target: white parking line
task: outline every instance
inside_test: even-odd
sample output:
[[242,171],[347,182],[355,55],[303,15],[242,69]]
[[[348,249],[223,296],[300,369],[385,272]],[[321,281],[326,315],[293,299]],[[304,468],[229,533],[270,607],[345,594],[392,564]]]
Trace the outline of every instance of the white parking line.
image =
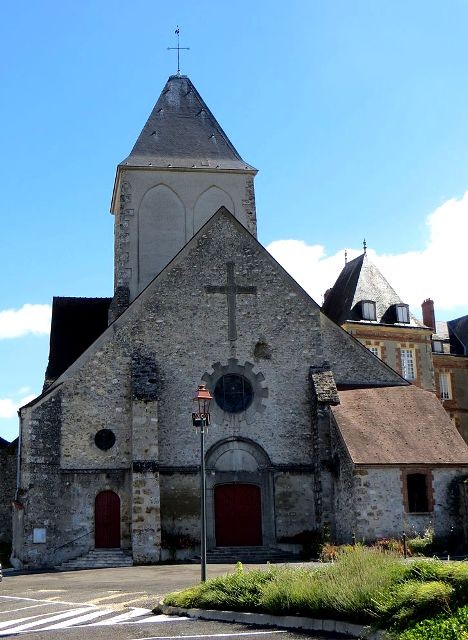
[[[82,607],[88,603],[82,602],[79,603],[75,602],[61,601],[53,600],[52,598],[42,599],[29,598],[25,597],[13,596],[1,596],[0,594],[0,598],[4,599],[29,601],[33,602],[44,603],[48,602],[52,604],[60,604],[76,606]],[[89,604],[88,606],[91,608],[95,608],[95,605]]]
[[171,616],[167,616],[162,614],[160,615],[155,615],[148,617],[146,617],[140,620],[132,621],[131,624],[138,624],[157,623],[166,622],[183,621],[190,622],[195,620],[192,618],[187,617]]
[[118,615],[106,620],[90,624],[85,626],[103,626],[117,624],[131,619],[137,617],[150,614],[151,610],[144,608],[131,608],[133,609],[122,614]]
[[[90,611],[90,607],[85,607],[81,609],[76,609],[63,612],[50,618],[46,622],[43,620],[39,620],[11,628],[6,630],[7,631],[0,632],[0,636],[14,633],[18,633],[23,631],[28,630],[33,627],[39,626],[49,622],[60,620],[71,617],[77,614],[85,613]],[[17,624],[17,621],[10,621],[11,625]]]
[[49,612],[42,614],[38,614],[22,618],[16,619],[12,619],[8,621],[2,622],[0,624],[0,629],[5,628],[12,625],[18,624],[24,622],[28,620],[34,620],[42,617],[43,618],[52,614]]
[[0,611],[0,615],[16,612],[29,609],[45,606],[50,606],[57,603],[53,602],[42,602],[44,603],[32,605],[11,610],[4,611],[2,610]]
[[[53,625],[49,625],[40,630],[42,631],[57,629],[64,629],[72,626],[79,625],[84,622],[113,613],[113,611],[104,609],[102,610],[95,611],[67,620],[63,621]],[[78,613],[79,611],[75,612]]]

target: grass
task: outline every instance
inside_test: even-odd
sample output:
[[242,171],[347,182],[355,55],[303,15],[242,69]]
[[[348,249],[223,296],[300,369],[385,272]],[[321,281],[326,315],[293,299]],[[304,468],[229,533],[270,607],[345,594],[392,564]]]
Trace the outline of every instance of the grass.
[[[270,567],[267,571],[245,571],[240,563],[234,573],[214,579],[186,590],[166,596],[164,604],[187,608],[198,607],[203,608],[265,612],[277,615],[301,615],[313,617],[341,619],[391,629],[397,633],[414,628],[418,621],[439,616],[446,621],[457,615],[455,625],[465,625],[467,614],[463,612],[468,602],[468,562],[443,562],[424,559],[405,564],[395,554],[358,546],[341,554],[334,564],[317,568]],[[413,640],[413,636],[400,636],[406,640]],[[452,636],[440,636],[443,640]]]

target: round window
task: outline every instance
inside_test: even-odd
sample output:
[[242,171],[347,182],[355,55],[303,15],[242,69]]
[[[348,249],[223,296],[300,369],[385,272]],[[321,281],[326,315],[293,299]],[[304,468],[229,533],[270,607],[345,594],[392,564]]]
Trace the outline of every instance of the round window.
[[218,405],[225,411],[231,413],[238,413],[246,410],[251,405],[253,398],[253,389],[251,383],[243,376],[235,374],[225,374],[217,382],[214,389],[214,397]]
[[102,450],[107,450],[111,448],[115,443],[116,439],[115,435],[113,431],[109,429],[102,429],[96,433],[94,440],[97,447]]

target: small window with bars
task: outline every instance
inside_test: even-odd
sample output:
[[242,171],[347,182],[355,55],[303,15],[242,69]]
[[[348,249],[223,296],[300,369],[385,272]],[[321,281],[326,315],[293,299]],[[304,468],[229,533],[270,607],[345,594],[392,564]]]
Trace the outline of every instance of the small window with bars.
[[440,398],[443,400],[448,400],[452,398],[451,393],[450,374],[442,372],[439,375],[439,382]]
[[415,371],[414,354],[412,349],[405,349],[401,348],[401,366],[402,376],[407,380],[413,380],[416,378]]
[[378,346],[368,346],[369,351],[371,352],[376,356],[380,358],[380,347]]

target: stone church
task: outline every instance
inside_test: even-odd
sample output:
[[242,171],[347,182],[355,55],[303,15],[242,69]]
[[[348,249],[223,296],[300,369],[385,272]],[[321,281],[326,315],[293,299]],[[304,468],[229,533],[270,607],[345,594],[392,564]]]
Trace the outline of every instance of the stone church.
[[207,524],[208,548],[259,547],[267,551],[303,532],[327,528],[336,542],[400,535],[404,528],[424,529],[431,522],[440,536],[463,524],[456,496],[458,485],[468,474],[468,449],[434,394],[412,385],[331,320],[256,239],[255,169],[242,159],[187,76],[171,75],[129,156],[117,168],[111,206],[115,221],[115,287],[112,299],[54,298],[49,359],[43,393],[20,410],[19,477],[13,508],[13,563],[25,567],[52,566],[97,549],[120,548],[137,563],[157,562],[176,540],[194,555],[199,544],[200,440],[191,423],[192,399],[200,382],[212,392],[211,424],[206,438]]

